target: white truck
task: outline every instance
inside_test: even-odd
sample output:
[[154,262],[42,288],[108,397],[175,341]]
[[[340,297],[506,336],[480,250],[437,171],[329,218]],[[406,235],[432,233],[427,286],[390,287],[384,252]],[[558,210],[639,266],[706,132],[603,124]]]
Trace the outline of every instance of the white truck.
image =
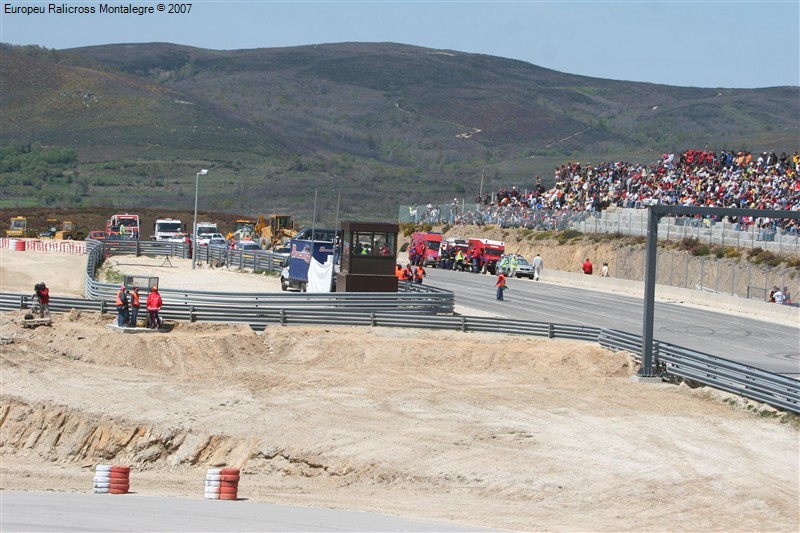
[[206,234],[215,234],[219,233],[219,231],[216,223],[212,222],[197,222],[197,235]]
[[181,221],[177,219],[165,218],[163,219],[158,219],[155,223],[153,239],[157,241],[165,241],[184,231]]

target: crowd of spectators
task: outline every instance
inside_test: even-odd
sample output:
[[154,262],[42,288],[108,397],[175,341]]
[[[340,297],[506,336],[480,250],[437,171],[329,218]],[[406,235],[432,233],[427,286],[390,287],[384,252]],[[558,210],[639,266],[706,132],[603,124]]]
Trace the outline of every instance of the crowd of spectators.
[[[457,201],[447,206],[428,205],[424,209],[415,207],[414,220],[435,223],[464,224],[495,224],[505,227],[524,227],[542,229],[562,229],[570,223],[613,206],[628,208],[642,208],[656,204],[800,211],[800,156],[796,150],[792,156],[765,152],[755,156],[748,151],[728,151],[688,150],[677,157],[673,154],[665,154],[652,164],[633,164],[625,162],[611,162],[594,165],[565,164],[554,170],[554,187],[548,189],[543,186],[541,178],[537,176],[531,189],[502,188],[496,193],[477,196],[474,201],[475,209],[458,210]],[[773,220],[767,218],[735,217],[731,221],[743,230],[755,224],[763,231],[774,231],[779,227],[782,232],[797,234],[799,225],[795,219]]]

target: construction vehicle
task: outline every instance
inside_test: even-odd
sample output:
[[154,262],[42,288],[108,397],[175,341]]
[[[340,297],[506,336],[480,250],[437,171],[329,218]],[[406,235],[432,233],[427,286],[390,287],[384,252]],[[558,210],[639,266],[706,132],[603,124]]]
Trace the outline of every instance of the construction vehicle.
[[62,222],[61,229],[55,232],[54,238],[57,240],[84,240],[85,236],[83,231],[79,231],[73,221],[66,220]]
[[10,218],[9,228],[6,232],[6,236],[10,238],[22,238],[37,237],[36,233],[29,225],[27,218],[20,216]]
[[296,236],[297,232],[293,218],[289,215],[277,214],[266,217],[260,216],[254,229],[256,234],[259,238],[259,243],[262,249],[271,249],[277,245],[284,243]]
[[243,240],[246,238],[253,240],[255,236],[255,228],[256,222],[251,220],[241,219],[236,221],[235,227],[234,231],[228,233],[224,238],[229,241],[232,240],[236,241]]
[[59,224],[58,219],[54,218],[48,218],[46,221],[46,230],[38,233],[38,237],[41,239],[53,239],[58,231]]

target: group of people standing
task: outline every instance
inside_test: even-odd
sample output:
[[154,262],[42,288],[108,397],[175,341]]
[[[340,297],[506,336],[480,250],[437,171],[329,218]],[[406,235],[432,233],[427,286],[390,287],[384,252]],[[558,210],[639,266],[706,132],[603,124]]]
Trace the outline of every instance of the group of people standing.
[[[118,313],[117,322],[117,327],[137,327],[138,315],[141,306],[139,288],[135,286],[132,291],[127,290],[126,286],[122,284],[119,289],[116,296],[115,306]],[[163,305],[163,301],[157,287],[151,287],[145,303],[148,316],[146,326],[150,329],[157,329],[161,327],[163,322],[159,315]]]
[[426,275],[425,270],[421,262],[420,262],[415,265],[409,263],[403,268],[400,263],[397,263],[395,267],[395,274],[399,282],[400,281],[411,282],[421,284]]

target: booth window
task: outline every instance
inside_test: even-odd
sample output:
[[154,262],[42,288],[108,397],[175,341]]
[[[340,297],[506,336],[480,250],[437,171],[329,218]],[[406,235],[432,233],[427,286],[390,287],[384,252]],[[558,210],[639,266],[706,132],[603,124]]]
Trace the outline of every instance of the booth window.
[[353,246],[351,249],[351,255],[372,256],[394,256],[395,252],[394,247],[394,234],[388,234],[384,232],[365,232],[353,232],[352,237]]

